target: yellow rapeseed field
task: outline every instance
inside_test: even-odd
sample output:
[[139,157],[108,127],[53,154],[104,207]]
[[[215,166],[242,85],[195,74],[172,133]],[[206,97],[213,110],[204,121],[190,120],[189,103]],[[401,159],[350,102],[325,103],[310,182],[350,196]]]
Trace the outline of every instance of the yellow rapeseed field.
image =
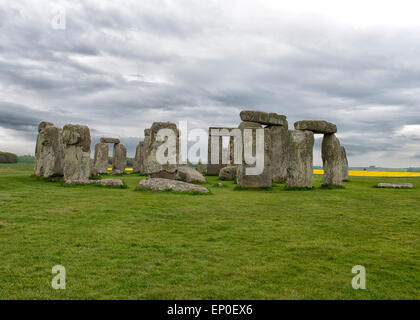
[[[420,172],[403,172],[383,171],[366,171],[350,170],[349,172],[349,176],[360,176],[381,177],[420,177]],[[325,170],[319,169],[315,169],[313,174],[323,174]]]
[[[349,176],[361,176],[382,177],[420,177],[420,172],[404,172],[382,171],[366,171],[350,170],[349,172]],[[314,174],[318,174],[320,175],[324,174],[324,170],[320,169],[314,169]],[[131,172],[134,170],[131,168],[127,168],[126,170],[127,172]],[[107,170],[111,171],[112,169],[110,168]]]

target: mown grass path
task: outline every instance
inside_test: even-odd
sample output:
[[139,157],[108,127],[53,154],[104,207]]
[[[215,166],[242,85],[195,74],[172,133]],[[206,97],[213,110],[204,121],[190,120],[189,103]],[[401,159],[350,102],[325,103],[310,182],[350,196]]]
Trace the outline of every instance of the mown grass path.
[[[420,233],[420,178],[394,178],[352,177],[344,189],[320,190],[321,176],[316,176],[314,191],[286,191],[281,183],[269,190],[259,191],[237,190],[232,182],[223,182],[224,187],[217,187],[218,177],[208,177],[210,195],[190,195],[133,191],[141,177],[135,174],[122,176],[129,189],[117,189],[94,186],[64,186],[59,182],[49,182],[31,177],[31,170],[23,165],[9,169],[0,166],[0,299],[420,299],[419,237]],[[67,290],[58,291],[51,289],[51,267],[59,264],[65,266],[67,273]],[[351,286],[351,268],[356,265],[365,265],[367,274],[367,290],[353,290]],[[390,190],[373,188],[380,181],[386,182],[397,181],[414,183],[415,189]]]

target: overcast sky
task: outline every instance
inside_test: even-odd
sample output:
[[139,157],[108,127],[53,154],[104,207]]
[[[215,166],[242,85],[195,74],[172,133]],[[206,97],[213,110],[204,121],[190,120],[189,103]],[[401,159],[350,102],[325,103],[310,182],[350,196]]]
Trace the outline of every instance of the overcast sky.
[[[295,121],[306,119],[324,119],[338,125],[338,138],[348,151],[350,166],[372,165],[394,167],[420,166],[420,1],[415,1],[337,1],[281,1],[199,1],[92,1],[0,1],[0,150],[33,155],[38,124],[42,119],[60,126],[69,123],[87,124],[90,128],[95,142],[101,136],[119,137],[133,155],[136,145],[143,137],[143,130],[156,121],[174,121],[187,120],[190,128],[217,126],[236,126],[240,123],[239,113],[243,108],[286,114],[291,129]],[[66,26],[64,30],[53,28],[58,5],[66,10]],[[316,165],[322,164],[319,149],[321,136],[317,136]]]

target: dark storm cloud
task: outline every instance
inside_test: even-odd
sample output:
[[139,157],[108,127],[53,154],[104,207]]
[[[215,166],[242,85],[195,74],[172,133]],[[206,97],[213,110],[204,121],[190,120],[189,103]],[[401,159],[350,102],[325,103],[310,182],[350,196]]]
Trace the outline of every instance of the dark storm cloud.
[[[380,154],[397,167],[400,159],[394,154],[403,150],[405,156],[417,159],[412,137],[396,135],[404,126],[420,124],[420,111],[418,99],[420,92],[420,68],[417,61],[420,51],[420,33],[417,26],[404,28],[374,27],[359,29],[314,16],[290,17],[286,14],[270,19],[261,18],[251,10],[248,15],[240,18],[216,2],[179,1],[175,4],[167,1],[128,1],[123,4],[95,1],[54,2],[36,1],[11,4],[0,9],[0,88],[1,92],[0,127],[20,131],[31,131],[40,120],[49,120],[61,126],[68,122],[89,124],[95,140],[103,135],[112,133],[125,140],[132,155],[144,129],[154,121],[171,121],[188,120],[193,127],[207,127],[211,125],[237,125],[240,120],[238,114],[241,109],[263,110],[287,115],[291,129],[295,121],[303,119],[324,119],[338,124],[340,141],[347,147],[350,160],[372,162]],[[66,10],[67,26],[65,30],[53,30],[49,5],[62,5]],[[319,138],[316,145],[319,150]]]

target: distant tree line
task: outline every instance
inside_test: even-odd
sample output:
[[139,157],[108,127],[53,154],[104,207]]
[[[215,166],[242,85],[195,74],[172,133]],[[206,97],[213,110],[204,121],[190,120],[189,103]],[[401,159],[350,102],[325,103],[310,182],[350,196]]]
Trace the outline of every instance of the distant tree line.
[[16,154],[5,152],[1,152],[0,150],[0,163],[18,163],[18,156]]

